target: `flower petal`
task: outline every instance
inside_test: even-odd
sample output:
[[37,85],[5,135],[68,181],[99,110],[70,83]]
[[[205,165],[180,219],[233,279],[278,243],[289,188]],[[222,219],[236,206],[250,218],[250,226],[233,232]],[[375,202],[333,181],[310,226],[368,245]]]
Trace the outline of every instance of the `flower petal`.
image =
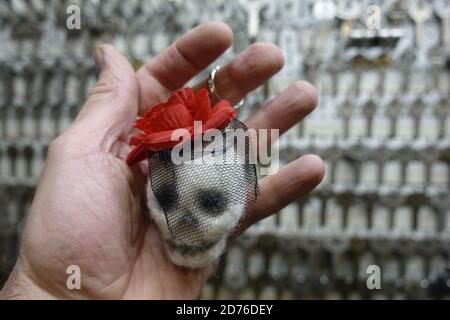
[[171,97],[168,102],[169,104],[176,103],[176,101],[179,101],[179,103],[184,104],[189,111],[196,109],[191,107],[195,107],[195,96],[193,90],[190,88],[183,88],[178,90],[174,93],[173,98]]
[[149,110],[144,116],[135,122],[134,127],[143,131],[144,133],[137,133],[130,139],[129,144],[137,146],[130,153],[127,158],[128,165],[147,159],[147,154],[151,151],[155,152],[166,149],[170,149],[176,145],[186,137],[181,138],[177,141],[172,141],[172,135],[174,130],[183,128],[188,131],[187,135],[192,139],[194,120],[198,121],[202,121],[202,132],[213,128],[221,130],[225,128],[228,124],[236,115],[236,111],[227,100],[221,100],[212,109],[208,91],[205,89],[200,89],[195,94],[191,88],[184,88],[176,91],[167,102],[159,104]]
[[168,130],[181,128],[191,126],[193,122],[191,115],[184,105],[180,104],[175,104],[177,105],[172,105],[167,107],[165,111],[161,116],[156,119],[151,119],[161,123],[158,125],[159,131]]
[[128,155],[126,161],[128,165],[131,165],[137,163],[146,159],[147,157],[148,150],[142,142],[141,144],[137,145]]
[[[165,130],[167,131],[158,132],[147,135],[135,134],[130,140],[130,146],[133,142],[133,144],[137,145],[129,154],[126,161],[128,165],[131,165],[138,162],[145,160],[147,157],[148,152],[152,151],[155,152],[173,147],[183,140],[183,137],[181,137],[177,140],[172,140],[172,134],[174,130]],[[190,132],[192,128],[185,128],[188,133],[189,137],[191,136]]]
[[191,126],[193,122],[191,115],[184,105],[180,104],[176,104],[174,105],[166,106],[164,110],[156,115],[152,118],[146,120],[144,131],[149,134],[162,131],[171,130]]
[[158,125],[158,123],[159,122],[151,120],[157,117],[160,117],[166,107],[166,103],[162,103],[152,108],[144,114],[144,117],[139,119],[134,123],[134,127],[143,131],[148,134],[154,131],[157,131],[161,128],[156,127],[155,129],[155,124]]
[[146,136],[145,134],[136,133],[131,137],[129,141],[129,145],[132,146],[138,145],[144,141]]
[[194,117],[193,117],[195,121],[200,121],[205,122],[210,118],[211,114],[211,106],[210,102],[209,93],[205,88],[199,90],[195,93],[197,106],[196,107],[196,111]]
[[237,113],[236,111],[227,100],[222,100],[216,104],[212,109],[212,113],[210,119],[205,123],[203,127],[203,131],[214,128],[221,130],[225,128],[228,124],[230,122],[235,118]]

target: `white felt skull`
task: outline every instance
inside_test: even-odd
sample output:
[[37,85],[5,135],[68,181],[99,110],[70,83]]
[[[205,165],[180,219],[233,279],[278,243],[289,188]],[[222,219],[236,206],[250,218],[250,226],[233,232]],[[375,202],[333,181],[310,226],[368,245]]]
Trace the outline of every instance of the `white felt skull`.
[[[236,192],[236,181],[244,176],[242,165],[230,165],[203,163],[184,163],[179,165],[169,164],[174,183],[159,184],[152,187],[149,181],[147,188],[147,201],[151,216],[161,232],[166,250],[171,261],[177,265],[192,268],[197,268],[206,266],[219,258],[226,246],[228,236],[234,230],[244,211],[244,204],[231,204],[227,191],[234,187]],[[158,174],[158,170],[165,170],[163,174],[167,174],[167,168],[160,166],[155,168],[149,168],[154,174]],[[177,213],[169,220],[165,214],[168,209]],[[156,199],[161,199],[163,193],[165,203],[161,203]],[[222,173],[224,169],[227,173],[226,179]],[[237,190],[243,194],[246,190]]]

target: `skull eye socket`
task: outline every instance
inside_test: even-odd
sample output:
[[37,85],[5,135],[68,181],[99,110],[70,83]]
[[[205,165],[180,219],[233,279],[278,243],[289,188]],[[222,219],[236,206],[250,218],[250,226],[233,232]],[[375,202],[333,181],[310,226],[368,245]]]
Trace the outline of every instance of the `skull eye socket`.
[[198,192],[198,200],[201,207],[206,210],[212,215],[216,215],[220,214],[225,211],[227,204],[227,200],[225,196],[222,192],[215,190],[207,190],[203,189]]
[[169,209],[173,207],[176,203],[178,196],[175,186],[172,184],[164,184],[156,190],[155,195],[155,196],[164,212]]

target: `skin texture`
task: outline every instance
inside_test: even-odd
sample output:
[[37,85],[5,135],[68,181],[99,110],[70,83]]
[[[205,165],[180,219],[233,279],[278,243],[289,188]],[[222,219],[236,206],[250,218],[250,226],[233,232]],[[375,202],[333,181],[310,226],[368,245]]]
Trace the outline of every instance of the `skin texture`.
[[[127,144],[135,118],[149,107],[167,98],[172,91],[180,87],[198,72],[207,67],[232,44],[232,32],[227,25],[217,22],[210,22],[193,29],[136,72],[119,52],[109,45],[102,45],[95,50],[94,55],[100,74],[99,80],[71,127],[51,143],[45,168],[40,179],[23,235],[19,257],[15,267],[0,295],[1,298],[35,299],[56,298],[132,299],[196,298],[205,282],[214,270],[213,266],[201,269],[190,270],[173,265],[167,258],[158,231],[149,219],[145,203],[145,184],[147,174],[145,162],[129,168],[124,161],[131,148]],[[260,182],[261,196],[249,209],[234,236],[242,232],[253,223],[276,212],[291,202],[311,191],[321,180],[324,174],[324,167],[321,159],[313,155],[306,155],[281,168],[276,175],[264,177]],[[280,70],[283,64],[283,55],[275,45],[258,42],[245,50],[218,72],[216,86],[221,96],[235,103]],[[281,134],[313,110],[317,102],[316,90],[308,83],[300,81],[293,84],[245,122],[249,128],[279,128]],[[81,272],[81,290],[68,290],[66,268],[71,265],[79,265]]]

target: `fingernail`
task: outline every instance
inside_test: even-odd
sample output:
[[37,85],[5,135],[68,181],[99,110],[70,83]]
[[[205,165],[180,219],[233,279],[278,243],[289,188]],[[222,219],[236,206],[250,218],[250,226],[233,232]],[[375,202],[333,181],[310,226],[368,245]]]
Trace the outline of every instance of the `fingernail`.
[[104,59],[103,52],[101,48],[102,47],[97,47],[94,49],[93,56],[94,60],[96,65],[97,73],[100,73],[103,67],[104,63]]

